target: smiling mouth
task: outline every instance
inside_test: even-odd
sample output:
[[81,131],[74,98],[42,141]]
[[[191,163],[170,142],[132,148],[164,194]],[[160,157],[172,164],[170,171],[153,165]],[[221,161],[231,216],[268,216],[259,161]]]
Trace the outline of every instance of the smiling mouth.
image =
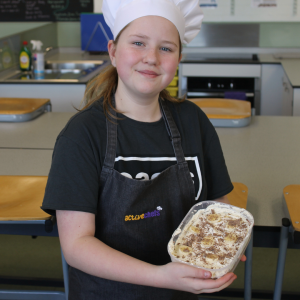
[[147,77],[154,78],[158,76],[159,76],[159,74],[155,72],[147,70],[143,70],[141,71],[137,71],[142,75],[143,75]]

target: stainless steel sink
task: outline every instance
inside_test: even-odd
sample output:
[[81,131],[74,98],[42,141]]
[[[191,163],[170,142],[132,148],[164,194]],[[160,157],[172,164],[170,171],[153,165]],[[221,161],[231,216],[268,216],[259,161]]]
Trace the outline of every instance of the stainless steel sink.
[[45,65],[45,69],[60,70],[94,70],[94,69],[99,67],[99,66],[103,65],[104,61],[63,61],[65,62],[57,61],[47,61]]
[[80,82],[86,82],[98,74],[103,68],[110,63],[107,61],[100,60],[98,61],[47,61],[45,65],[45,71],[43,75],[36,76],[33,72],[25,72],[17,71],[11,76],[5,79],[5,82],[11,82],[34,83],[39,82],[41,83],[46,82],[50,82],[54,83],[59,82],[63,83]]

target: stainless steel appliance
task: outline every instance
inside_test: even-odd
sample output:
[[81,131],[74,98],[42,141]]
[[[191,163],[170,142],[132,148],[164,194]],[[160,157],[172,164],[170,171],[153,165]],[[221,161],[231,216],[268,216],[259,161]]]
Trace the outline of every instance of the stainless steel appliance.
[[219,54],[189,53],[184,55],[182,62],[179,66],[179,97],[186,94],[188,98],[223,98],[228,94],[236,92],[244,93],[247,101],[251,101],[252,115],[260,115],[260,90],[261,66],[256,55],[248,54],[229,54],[225,55]]

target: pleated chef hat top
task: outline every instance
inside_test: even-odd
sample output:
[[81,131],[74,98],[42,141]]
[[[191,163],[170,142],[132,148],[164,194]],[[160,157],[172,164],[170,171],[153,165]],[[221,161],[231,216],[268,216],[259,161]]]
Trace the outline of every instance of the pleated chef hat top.
[[189,43],[200,31],[203,15],[200,5],[200,0],[103,0],[103,4],[102,9],[105,21],[110,28],[115,38],[123,28],[135,19],[145,16],[158,16],[166,18],[176,26],[180,36],[181,42],[185,44]]

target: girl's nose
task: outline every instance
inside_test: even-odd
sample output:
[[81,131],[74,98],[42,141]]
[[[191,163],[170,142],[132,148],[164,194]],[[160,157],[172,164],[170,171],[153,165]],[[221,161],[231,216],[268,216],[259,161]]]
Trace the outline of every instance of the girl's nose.
[[159,54],[157,50],[155,49],[149,49],[146,53],[144,58],[143,61],[145,63],[147,63],[151,65],[157,65],[159,62]]

